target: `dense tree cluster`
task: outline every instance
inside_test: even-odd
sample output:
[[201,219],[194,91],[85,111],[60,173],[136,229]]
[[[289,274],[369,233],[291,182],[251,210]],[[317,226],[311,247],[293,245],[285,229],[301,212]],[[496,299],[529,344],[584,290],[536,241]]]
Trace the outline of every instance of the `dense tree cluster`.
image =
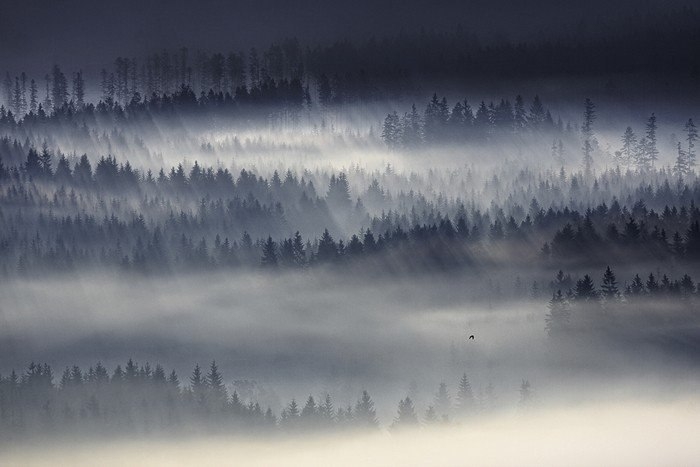
[[[0,378],[0,433],[3,439],[16,439],[31,435],[68,435],[74,433],[90,433],[94,435],[122,435],[166,433],[190,433],[199,431],[249,433],[278,431],[295,433],[312,430],[346,429],[376,429],[380,426],[374,400],[364,389],[355,403],[337,407],[330,394],[326,393],[318,400],[311,395],[302,403],[292,399],[276,414],[271,407],[263,407],[253,398],[243,400],[235,389],[230,392],[215,361],[205,369],[196,364],[187,382],[182,382],[174,370],[168,372],[160,365],[138,364],[130,358],[124,366],[119,365],[110,373],[100,362],[86,370],[74,365],[65,368],[59,378],[49,365],[31,363],[22,374],[13,372]],[[424,416],[418,416],[409,396],[402,400],[391,428],[458,421],[493,408],[492,385],[488,394],[474,394],[465,373],[458,383],[456,397],[453,402],[445,382],[440,383],[433,401],[427,408]]]
[[[669,9],[664,19],[655,17],[639,18],[634,28],[608,29],[598,39],[571,37],[555,42],[532,42],[483,44],[464,27],[448,32],[419,31],[356,42],[341,41],[326,45],[304,46],[295,37],[279,41],[260,49],[220,52],[192,51],[185,47],[152,53],[139,57],[117,57],[110,68],[101,70],[99,83],[91,83],[105,103],[124,106],[157,96],[173,95],[184,87],[193,95],[205,98],[214,96],[223,101],[248,95],[264,101],[288,86],[298,98],[310,100],[309,84],[314,87],[319,104],[325,106],[377,99],[393,98],[415,92],[421,82],[449,79],[463,83],[491,77],[506,79],[550,76],[560,73],[580,76],[621,73],[696,73],[700,66],[694,57],[699,41],[696,29],[698,11],[687,9]],[[37,114],[40,105],[46,113],[72,102],[77,109],[87,104],[87,84],[80,68],[68,74],[55,64],[44,76],[31,78],[24,71],[15,75],[7,71],[2,78],[2,95],[6,108],[18,117],[30,112]],[[655,37],[661,35],[674,43],[674,48],[660,50]]]
[[[643,330],[643,322],[649,314],[656,313],[655,319],[665,321],[668,326],[673,319],[679,319],[678,313],[671,312],[669,308],[679,306],[692,313],[697,320],[695,309],[700,301],[700,288],[687,273],[679,279],[671,279],[666,273],[658,277],[652,272],[643,278],[636,273],[631,280],[621,284],[612,270],[608,265],[601,278],[600,286],[596,287],[594,279],[587,274],[575,281],[561,270],[550,284],[550,288],[555,290],[548,304],[548,312],[545,318],[545,329],[551,337],[564,336],[583,331],[588,332],[595,328],[611,333],[634,322],[639,331]],[[662,303],[661,311],[655,309]]]
[[[613,170],[596,177],[589,186],[581,175],[513,173],[514,180],[506,182],[506,173],[486,181],[478,198],[505,198],[505,202],[484,207],[459,197],[449,201],[441,194],[432,199],[412,190],[422,185],[415,175],[409,183],[392,173],[370,175],[372,180],[353,203],[348,174],[356,177],[355,183],[367,183],[368,175],[358,172],[331,174],[304,172],[300,177],[289,169],[283,178],[275,171],[269,179],[243,169],[236,178],[227,168],[202,167],[196,162],[187,171],[182,164],[155,174],[134,169],[129,162],[119,163],[113,156],[101,157],[94,166],[86,156],[70,156],[4,139],[0,141],[0,219],[0,253],[2,273],[63,270],[100,265],[152,272],[194,268],[257,266],[304,268],[311,265],[342,264],[359,259],[374,261],[377,272],[447,269],[493,260],[493,253],[514,252],[511,261],[536,262],[557,267],[562,263],[595,265],[632,256],[640,260],[696,262],[700,249],[700,211],[695,203],[700,189],[697,182],[672,185],[663,171],[637,175]],[[424,186],[426,192],[434,191],[435,184],[451,190],[453,183],[435,177]],[[412,188],[392,195],[376,179]],[[20,166],[4,165],[3,158],[25,158]],[[465,182],[455,194],[469,192]],[[328,186],[319,193],[316,186]]]
[[389,113],[384,120],[381,137],[390,149],[394,149],[415,147],[421,144],[454,143],[461,140],[484,141],[496,137],[542,131],[550,132],[555,131],[562,135],[566,129],[570,134],[574,130],[569,123],[566,128],[560,118],[555,122],[550,111],[544,107],[538,95],[527,108],[522,96],[517,96],[513,104],[507,99],[503,99],[496,105],[492,102],[487,105],[483,100],[474,111],[466,99],[456,103],[450,108],[446,98],[439,99],[435,93],[422,114],[413,104],[411,111],[399,116],[397,112]]

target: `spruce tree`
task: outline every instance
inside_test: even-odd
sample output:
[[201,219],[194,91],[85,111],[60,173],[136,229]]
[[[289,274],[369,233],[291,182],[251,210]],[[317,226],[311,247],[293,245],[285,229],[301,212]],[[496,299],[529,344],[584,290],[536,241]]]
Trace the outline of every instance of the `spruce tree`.
[[619,298],[619,291],[615,275],[609,266],[608,266],[603,276],[601,288],[602,294],[604,298],[608,301],[615,300]]
[[686,159],[689,170],[691,170],[696,164],[695,143],[698,138],[698,131],[691,117],[686,123],[684,128],[686,133],[687,148],[686,151]]
[[547,331],[548,335],[552,337],[560,335],[568,329],[570,321],[570,310],[568,302],[559,289],[552,297],[548,305],[549,310],[545,318],[545,330]]
[[418,425],[418,420],[412,400],[408,397],[400,401],[398,406],[397,415],[392,425],[392,429],[400,429]]
[[356,403],[354,413],[354,421],[361,427],[366,427],[373,428],[378,426],[378,421],[376,417],[376,412],[374,404],[369,394],[366,390],[363,390],[361,397]]
[[269,236],[263,246],[261,261],[261,265],[266,268],[276,268],[278,265],[277,247],[276,242],[273,241],[271,236]]
[[592,176],[593,159],[592,154],[594,150],[594,144],[593,123],[596,118],[595,110],[595,106],[591,99],[587,98],[584,104],[584,119],[582,127],[583,147],[583,160],[584,174],[587,180]]
[[657,126],[655,114],[653,112],[646,123],[646,135],[645,158],[648,164],[653,168],[656,160],[658,160],[659,152],[657,146]]
[[206,377],[206,385],[208,390],[210,402],[211,405],[216,408],[222,408],[226,403],[228,398],[226,389],[223,383],[223,378],[214,360],[210,365],[209,371]]

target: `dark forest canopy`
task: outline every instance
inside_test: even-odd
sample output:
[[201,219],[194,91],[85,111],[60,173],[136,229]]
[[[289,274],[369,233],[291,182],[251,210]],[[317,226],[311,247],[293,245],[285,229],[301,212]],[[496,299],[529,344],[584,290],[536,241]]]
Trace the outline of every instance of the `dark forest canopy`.
[[[519,80],[552,77],[626,76],[641,75],[651,79],[660,76],[672,76],[697,83],[700,67],[696,52],[700,45],[700,35],[697,30],[698,12],[691,8],[668,11],[665,16],[642,18],[630,22],[632,28],[618,29],[612,27],[599,37],[575,36],[553,41],[511,42],[484,43],[466,28],[438,31],[403,32],[399,34],[356,41],[342,41],[321,45],[307,45],[295,38],[284,39],[262,47],[243,50],[209,51],[181,48],[120,56],[114,59],[100,58],[111,65],[100,70],[87,70],[85,66],[71,67],[65,72],[59,64],[47,64],[43,74],[5,69],[2,75],[3,99],[6,107],[21,115],[31,110],[36,114],[39,103],[47,113],[72,100],[78,107],[97,98],[124,106],[133,101],[175,93],[183,87],[190,89],[196,97],[214,95],[231,98],[249,95],[254,102],[269,95],[286,94],[297,100],[310,100],[311,93],[322,105],[388,99],[413,95],[438,82],[473,84],[488,80]],[[614,84],[622,89],[636,80],[621,78]]]
[[[128,161],[120,163],[113,157],[101,157],[94,166],[86,156],[69,158],[44,146],[41,150],[4,140],[5,149],[27,155],[21,166],[0,166],[0,219],[0,254],[3,274],[72,270],[87,267],[121,267],[150,273],[193,268],[265,267],[300,268],[322,264],[372,263],[378,272],[437,270],[504,264],[503,252],[512,252],[508,264],[538,263],[548,268],[571,263],[596,265],[633,258],[640,262],[695,264],[700,257],[700,210],[696,203],[700,196],[697,179],[679,180],[660,171],[634,173],[611,169],[588,181],[580,174],[519,172],[496,175],[482,186],[485,194],[495,190],[504,201],[483,205],[465,194],[448,202],[442,195],[428,197],[412,189],[392,194],[374,178],[360,171],[350,176],[368,182],[366,191],[352,194],[347,173],[273,173],[269,179],[245,169],[234,175],[225,167],[204,167],[195,162],[188,171],[181,165],[157,172],[135,170]],[[401,179],[397,174],[385,177],[387,183]],[[521,190],[525,182],[532,187],[526,193]]]

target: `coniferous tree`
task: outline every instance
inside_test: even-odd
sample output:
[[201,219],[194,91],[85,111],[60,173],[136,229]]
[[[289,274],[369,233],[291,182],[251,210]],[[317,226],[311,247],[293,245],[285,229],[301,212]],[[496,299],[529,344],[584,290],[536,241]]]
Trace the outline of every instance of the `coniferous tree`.
[[399,148],[402,139],[401,134],[401,126],[399,117],[396,112],[389,113],[384,121],[382,132],[382,138],[387,146],[391,149],[395,149]]
[[647,121],[646,128],[645,160],[653,169],[656,160],[658,160],[659,152],[657,146],[657,127],[655,114],[653,112]]
[[537,130],[542,129],[543,125],[546,120],[546,112],[539,96],[537,94],[533,100],[532,104],[530,108],[528,119],[528,123],[532,129]]
[[317,255],[316,254],[317,261],[322,263],[334,261],[338,255],[338,249],[336,244],[327,229],[325,229],[321,238],[319,241]]
[[459,382],[457,397],[457,409],[461,415],[466,415],[472,413],[475,409],[475,404],[474,395],[466,374],[465,372]]
[[[196,402],[201,405],[204,405],[206,401],[207,384],[204,376],[202,373],[200,366],[197,363],[194,368],[193,372],[190,378],[190,389],[192,392]],[[129,374],[128,368],[126,371],[127,375]],[[126,379],[129,379],[128,375]]]
[[646,283],[646,288],[650,295],[657,295],[659,292],[660,286],[655,277],[653,273],[650,273],[648,279]]
[[31,113],[36,114],[38,110],[38,88],[36,83],[33,78],[30,83],[30,92],[29,109]]
[[689,159],[687,153],[683,150],[680,141],[677,144],[677,154],[676,161],[673,167],[673,171],[679,179],[681,179],[690,173]]
[[34,148],[30,148],[28,152],[26,161],[25,166],[26,173],[31,177],[37,177],[43,174],[42,166],[39,154]]
[[408,397],[400,401],[398,406],[397,415],[392,425],[392,429],[400,429],[418,425],[418,420],[412,400]]
[[687,144],[686,155],[687,164],[690,171],[696,164],[695,143],[698,138],[698,131],[691,117],[686,123],[684,128],[686,133],[686,140]]
[[84,100],[85,96],[84,81],[82,74],[82,71],[79,71],[73,75],[72,92],[72,99],[78,108],[82,108],[85,104]]
[[609,266],[608,266],[603,276],[601,288],[602,296],[608,301],[615,300],[619,298],[619,291],[615,275]]
[[376,417],[376,411],[372,400],[369,394],[366,390],[363,390],[361,398],[356,402],[354,413],[354,419],[359,426],[364,427],[373,428],[378,425],[378,421]]
[[223,408],[228,400],[228,396],[223,382],[223,378],[214,360],[213,362],[212,360],[209,371],[206,377],[206,385],[208,389],[209,397],[210,405],[216,408]]
[[628,126],[626,129],[622,139],[623,143],[622,147],[620,151],[621,155],[621,161],[624,166],[628,167],[632,165],[634,161],[635,152],[637,147],[637,139],[635,134],[631,127]]
[[58,65],[54,65],[52,71],[51,101],[53,105],[54,110],[61,108],[67,101],[68,97],[68,92],[67,81],[65,76]]
[[449,419],[451,412],[451,399],[445,383],[441,382],[439,386],[438,391],[435,397],[434,405],[436,413],[439,419],[446,421]]
[[549,311],[545,318],[545,329],[549,336],[557,336],[568,330],[571,316],[570,310],[568,302],[559,289],[552,297],[548,305]]
[[263,246],[261,261],[262,266],[268,268],[273,268],[277,267],[278,263],[277,248],[276,242],[273,241],[270,235],[267,240]]
[[525,109],[524,101],[521,95],[517,95],[515,100],[514,107],[514,124],[515,132],[518,133],[523,132],[527,124],[527,119]]
[[575,297],[577,301],[593,301],[597,300],[598,296],[595,287],[591,278],[587,273],[583,278],[577,281],[575,288]]
[[595,106],[591,99],[587,98],[584,104],[584,121],[581,129],[583,140],[583,162],[584,174],[587,180],[592,176],[593,157],[592,157],[595,141],[593,131],[593,123],[596,118],[595,110]]

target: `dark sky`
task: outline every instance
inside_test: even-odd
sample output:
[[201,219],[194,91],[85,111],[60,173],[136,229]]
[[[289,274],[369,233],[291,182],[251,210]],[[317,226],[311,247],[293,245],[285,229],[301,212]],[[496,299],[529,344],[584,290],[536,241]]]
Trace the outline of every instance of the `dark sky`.
[[533,1],[469,0],[462,1],[428,0],[381,1],[371,0],[339,1],[335,0],[239,1],[209,0],[190,1],[142,0],[54,0],[48,1],[26,0],[18,1],[0,0],[0,72],[3,68],[31,70],[55,61],[68,67],[99,68],[118,55],[133,55],[166,47],[173,48],[183,45],[213,50],[245,49],[255,44],[266,44],[281,37],[296,36],[307,43],[342,38],[354,39],[425,27],[431,29],[452,29],[459,23],[488,40],[495,38],[520,38],[536,35],[553,36],[578,26],[584,19],[590,32],[612,18],[629,17],[632,23],[634,14],[659,11],[670,5],[683,4],[688,0],[636,0],[605,1],[537,0]]

